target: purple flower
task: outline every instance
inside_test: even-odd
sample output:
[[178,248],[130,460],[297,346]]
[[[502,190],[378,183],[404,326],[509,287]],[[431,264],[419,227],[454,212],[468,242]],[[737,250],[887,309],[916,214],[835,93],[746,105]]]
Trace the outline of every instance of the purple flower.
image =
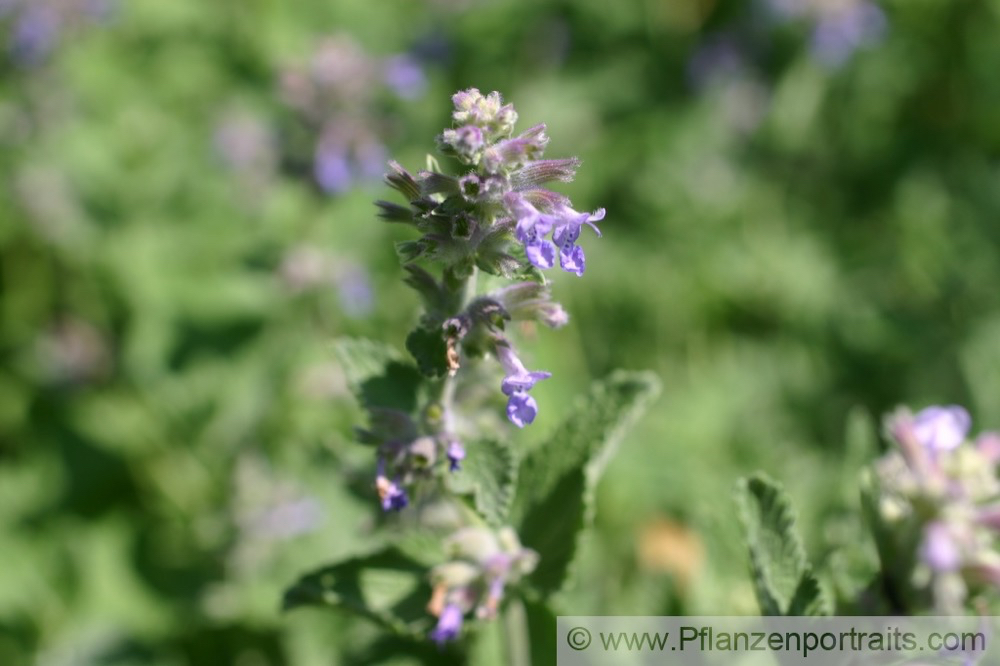
[[404,489],[399,485],[398,481],[391,481],[385,476],[384,471],[385,465],[383,460],[379,460],[377,467],[376,485],[376,489],[380,499],[382,508],[385,512],[404,509],[408,504],[408,498]]
[[342,146],[329,142],[324,141],[318,145],[314,159],[314,176],[321,189],[327,193],[342,193],[350,187],[352,180],[352,174],[346,150]]
[[388,479],[384,479],[384,491],[380,491],[381,503],[384,511],[400,510],[404,508],[408,505],[408,498],[404,490],[395,482],[389,482]]
[[557,248],[554,243],[546,239],[537,239],[524,243],[525,252],[528,259],[534,266],[543,269],[548,269],[554,266],[557,252]]
[[531,424],[534,420],[537,414],[537,402],[526,392],[519,391],[511,394],[508,400],[506,411],[508,418],[512,423],[521,428]]
[[921,560],[925,563],[936,573],[955,571],[961,564],[961,553],[947,525],[941,522],[934,522],[927,525],[924,529],[924,536],[920,549]]
[[418,61],[408,55],[402,54],[390,58],[385,62],[384,79],[387,85],[401,98],[411,100],[420,96],[425,90],[427,81],[423,70]]
[[348,317],[355,318],[366,316],[372,311],[374,303],[374,292],[369,275],[360,265],[348,264],[341,268],[335,278],[341,308]]
[[971,424],[971,419],[967,411],[963,407],[953,405],[945,407],[931,406],[914,415],[912,425],[914,436],[921,445],[932,454],[949,451],[960,445],[965,439]]
[[466,456],[466,452],[461,443],[457,440],[452,440],[449,444],[446,451],[446,456],[449,462],[449,470],[453,472],[460,470],[460,463]]
[[507,413],[508,419],[517,426],[521,428],[533,422],[537,414],[537,403],[528,393],[538,381],[551,377],[551,373],[543,371],[528,371],[514,353],[511,347],[505,343],[499,343],[496,347],[497,356],[506,373],[501,385],[502,392],[508,396]]
[[[591,227],[600,236],[600,232],[594,222],[602,220],[606,214],[603,208],[591,213],[580,213],[564,204],[558,204],[550,214],[542,213],[522,195],[518,193],[511,193],[505,200],[509,211],[516,220],[515,236],[523,244],[527,258],[535,266],[541,269],[547,269],[554,266],[557,251],[562,269],[580,276],[585,271],[585,258],[583,249],[576,244],[580,234],[581,227],[585,224]],[[545,238],[552,231],[552,240]]]
[[461,608],[456,604],[447,604],[441,612],[437,625],[430,635],[430,639],[441,645],[456,638],[460,632],[463,621],[463,614]]
[[841,65],[859,48],[873,43],[881,39],[886,29],[886,17],[880,8],[870,2],[858,2],[841,9],[829,12],[820,18],[814,29],[811,47],[814,54],[821,62],[834,67]]
[[604,209],[599,209],[592,214],[584,213],[579,213],[565,206],[560,212],[564,222],[553,234],[553,240],[559,247],[561,267],[566,271],[581,277],[585,269],[585,258],[583,249],[576,244],[583,224],[587,224],[600,236],[600,231],[593,222],[602,220],[605,215]]
[[60,27],[60,18],[54,8],[45,6],[36,5],[27,7],[18,18],[11,39],[11,51],[16,60],[26,65],[38,64],[54,49],[59,37]]

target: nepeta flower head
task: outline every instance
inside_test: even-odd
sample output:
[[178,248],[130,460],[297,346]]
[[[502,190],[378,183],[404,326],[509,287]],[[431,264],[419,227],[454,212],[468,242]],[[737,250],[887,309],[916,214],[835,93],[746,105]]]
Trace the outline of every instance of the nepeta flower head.
[[474,610],[478,619],[490,619],[496,616],[506,588],[534,570],[538,560],[536,551],[522,547],[512,528],[505,527],[495,531],[480,526],[459,529],[446,540],[445,546],[451,560],[435,567],[431,574],[433,592],[427,609],[439,618],[437,625],[430,635],[431,639],[440,644],[457,638],[465,613]]
[[[997,555],[1000,515],[996,503],[1000,490],[995,464],[993,445],[996,436],[989,433],[981,434],[973,444],[967,440],[971,420],[965,408],[954,406],[930,406],[914,415],[905,409],[898,410],[887,419],[887,432],[900,447],[876,462],[874,480],[877,490],[879,531],[888,536],[879,546],[885,570],[892,570],[893,584],[909,601],[929,598],[940,612],[956,612],[968,597],[983,587],[983,583],[1000,586],[1000,578],[983,577],[983,572],[1000,565]],[[906,551],[913,552],[912,565],[894,569]]]

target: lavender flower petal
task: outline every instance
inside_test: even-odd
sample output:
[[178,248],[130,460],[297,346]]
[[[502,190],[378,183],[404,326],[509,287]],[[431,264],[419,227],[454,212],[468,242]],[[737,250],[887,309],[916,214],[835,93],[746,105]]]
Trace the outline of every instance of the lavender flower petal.
[[521,428],[532,423],[537,415],[537,403],[527,392],[519,391],[511,394],[508,401],[507,408],[507,415],[509,420],[515,425]]
[[931,406],[917,413],[913,418],[913,426],[914,436],[924,448],[933,453],[937,453],[954,449],[964,441],[971,425],[971,419],[967,411],[959,406],[949,406],[945,407]]
[[461,608],[455,604],[448,604],[442,611],[435,629],[431,632],[430,636],[431,640],[441,645],[456,638],[461,630],[463,619],[463,614]]

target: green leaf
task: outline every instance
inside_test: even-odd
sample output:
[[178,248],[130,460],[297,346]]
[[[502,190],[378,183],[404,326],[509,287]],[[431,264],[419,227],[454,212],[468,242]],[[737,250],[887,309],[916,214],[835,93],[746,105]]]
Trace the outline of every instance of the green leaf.
[[398,258],[405,264],[411,262],[424,255],[427,250],[426,244],[421,241],[400,241],[395,243],[395,248]]
[[374,553],[328,566],[304,576],[284,593],[283,609],[288,610],[304,606],[317,606],[335,608],[366,617],[398,635],[416,638],[424,636],[434,620],[424,609],[432,591],[426,578],[427,570],[426,565],[395,547],[388,547]]
[[421,326],[413,330],[406,339],[406,348],[414,358],[421,373],[428,377],[443,377],[448,371],[447,359],[447,347],[441,329],[430,330]]
[[410,412],[415,408],[419,389],[423,380],[416,368],[401,361],[399,353],[392,347],[366,339],[342,338],[334,341],[334,352],[353,392],[361,404],[367,408],[380,408]]
[[748,545],[755,589],[763,615],[792,615],[805,610],[814,611],[828,607],[821,588],[811,571],[805,555],[805,551],[795,526],[795,514],[788,496],[778,484],[759,474],[739,481],[736,498],[745,537]]
[[416,369],[411,365],[393,361],[388,364],[382,374],[368,379],[361,386],[362,403],[369,408],[376,407],[400,410],[406,412],[415,410],[418,392],[423,379]]
[[368,379],[382,373],[389,362],[401,360],[401,354],[394,348],[386,344],[363,338],[344,338],[335,339],[332,346],[334,355],[352,390],[358,392],[362,383]]
[[602,471],[625,433],[659,391],[659,380],[651,373],[632,373],[618,371],[605,380],[596,382],[549,439],[525,458],[521,466],[511,518],[524,544],[539,552],[541,559],[530,581],[539,592],[546,595],[556,592],[564,586],[576,552],[578,537],[591,520],[592,496]]
[[789,616],[826,616],[831,613],[830,604],[826,594],[819,580],[812,571],[806,570],[801,578],[785,614]]
[[492,439],[475,442],[466,446],[466,458],[462,461],[461,469],[451,477],[451,487],[454,492],[473,495],[476,509],[491,526],[500,527],[507,523],[518,471],[516,457],[509,443]]
[[530,636],[531,662],[533,666],[538,666],[555,663],[557,647],[557,614],[550,606],[537,601],[524,600],[524,605]]

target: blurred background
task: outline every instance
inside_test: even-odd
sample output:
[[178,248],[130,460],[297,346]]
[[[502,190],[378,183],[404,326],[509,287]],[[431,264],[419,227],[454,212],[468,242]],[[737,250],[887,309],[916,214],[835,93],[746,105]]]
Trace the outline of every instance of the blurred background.
[[351,441],[358,416],[329,348],[337,335],[366,336],[399,346],[418,313],[417,299],[403,284],[392,244],[407,232],[376,221],[371,200],[389,196],[379,179],[389,156],[418,170],[449,118],[451,93],[466,87],[500,91],[520,112],[522,128],[546,121],[552,139],[548,156],[583,158],[577,181],[562,188],[580,210],[608,209],[603,238],[586,237],[587,276],[555,275],[554,292],[571,314],[571,326],[523,340],[528,365],[554,372],[535,392],[542,414],[521,439],[537,442],[557,423],[581,385],[618,367],[656,370],[665,392],[622,448],[599,489],[597,523],[563,606],[573,614],[736,614],[756,611],[732,501],[735,479],[759,468],[786,484],[799,509],[811,556],[835,574],[853,564],[837,560],[837,545],[861,539],[854,517],[857,470],[877,449],[879,415],[899,404],[959,403],[970,407],[977,431],[1000,425],[1000,0],[530,0],[216,0],[0,0],[0,664],[320,665],[376,662],[364,649],[378,631],[362,621],[313,610],[279,614],[280,594],[301,572],[366,549],[374,526],[370,452]]

